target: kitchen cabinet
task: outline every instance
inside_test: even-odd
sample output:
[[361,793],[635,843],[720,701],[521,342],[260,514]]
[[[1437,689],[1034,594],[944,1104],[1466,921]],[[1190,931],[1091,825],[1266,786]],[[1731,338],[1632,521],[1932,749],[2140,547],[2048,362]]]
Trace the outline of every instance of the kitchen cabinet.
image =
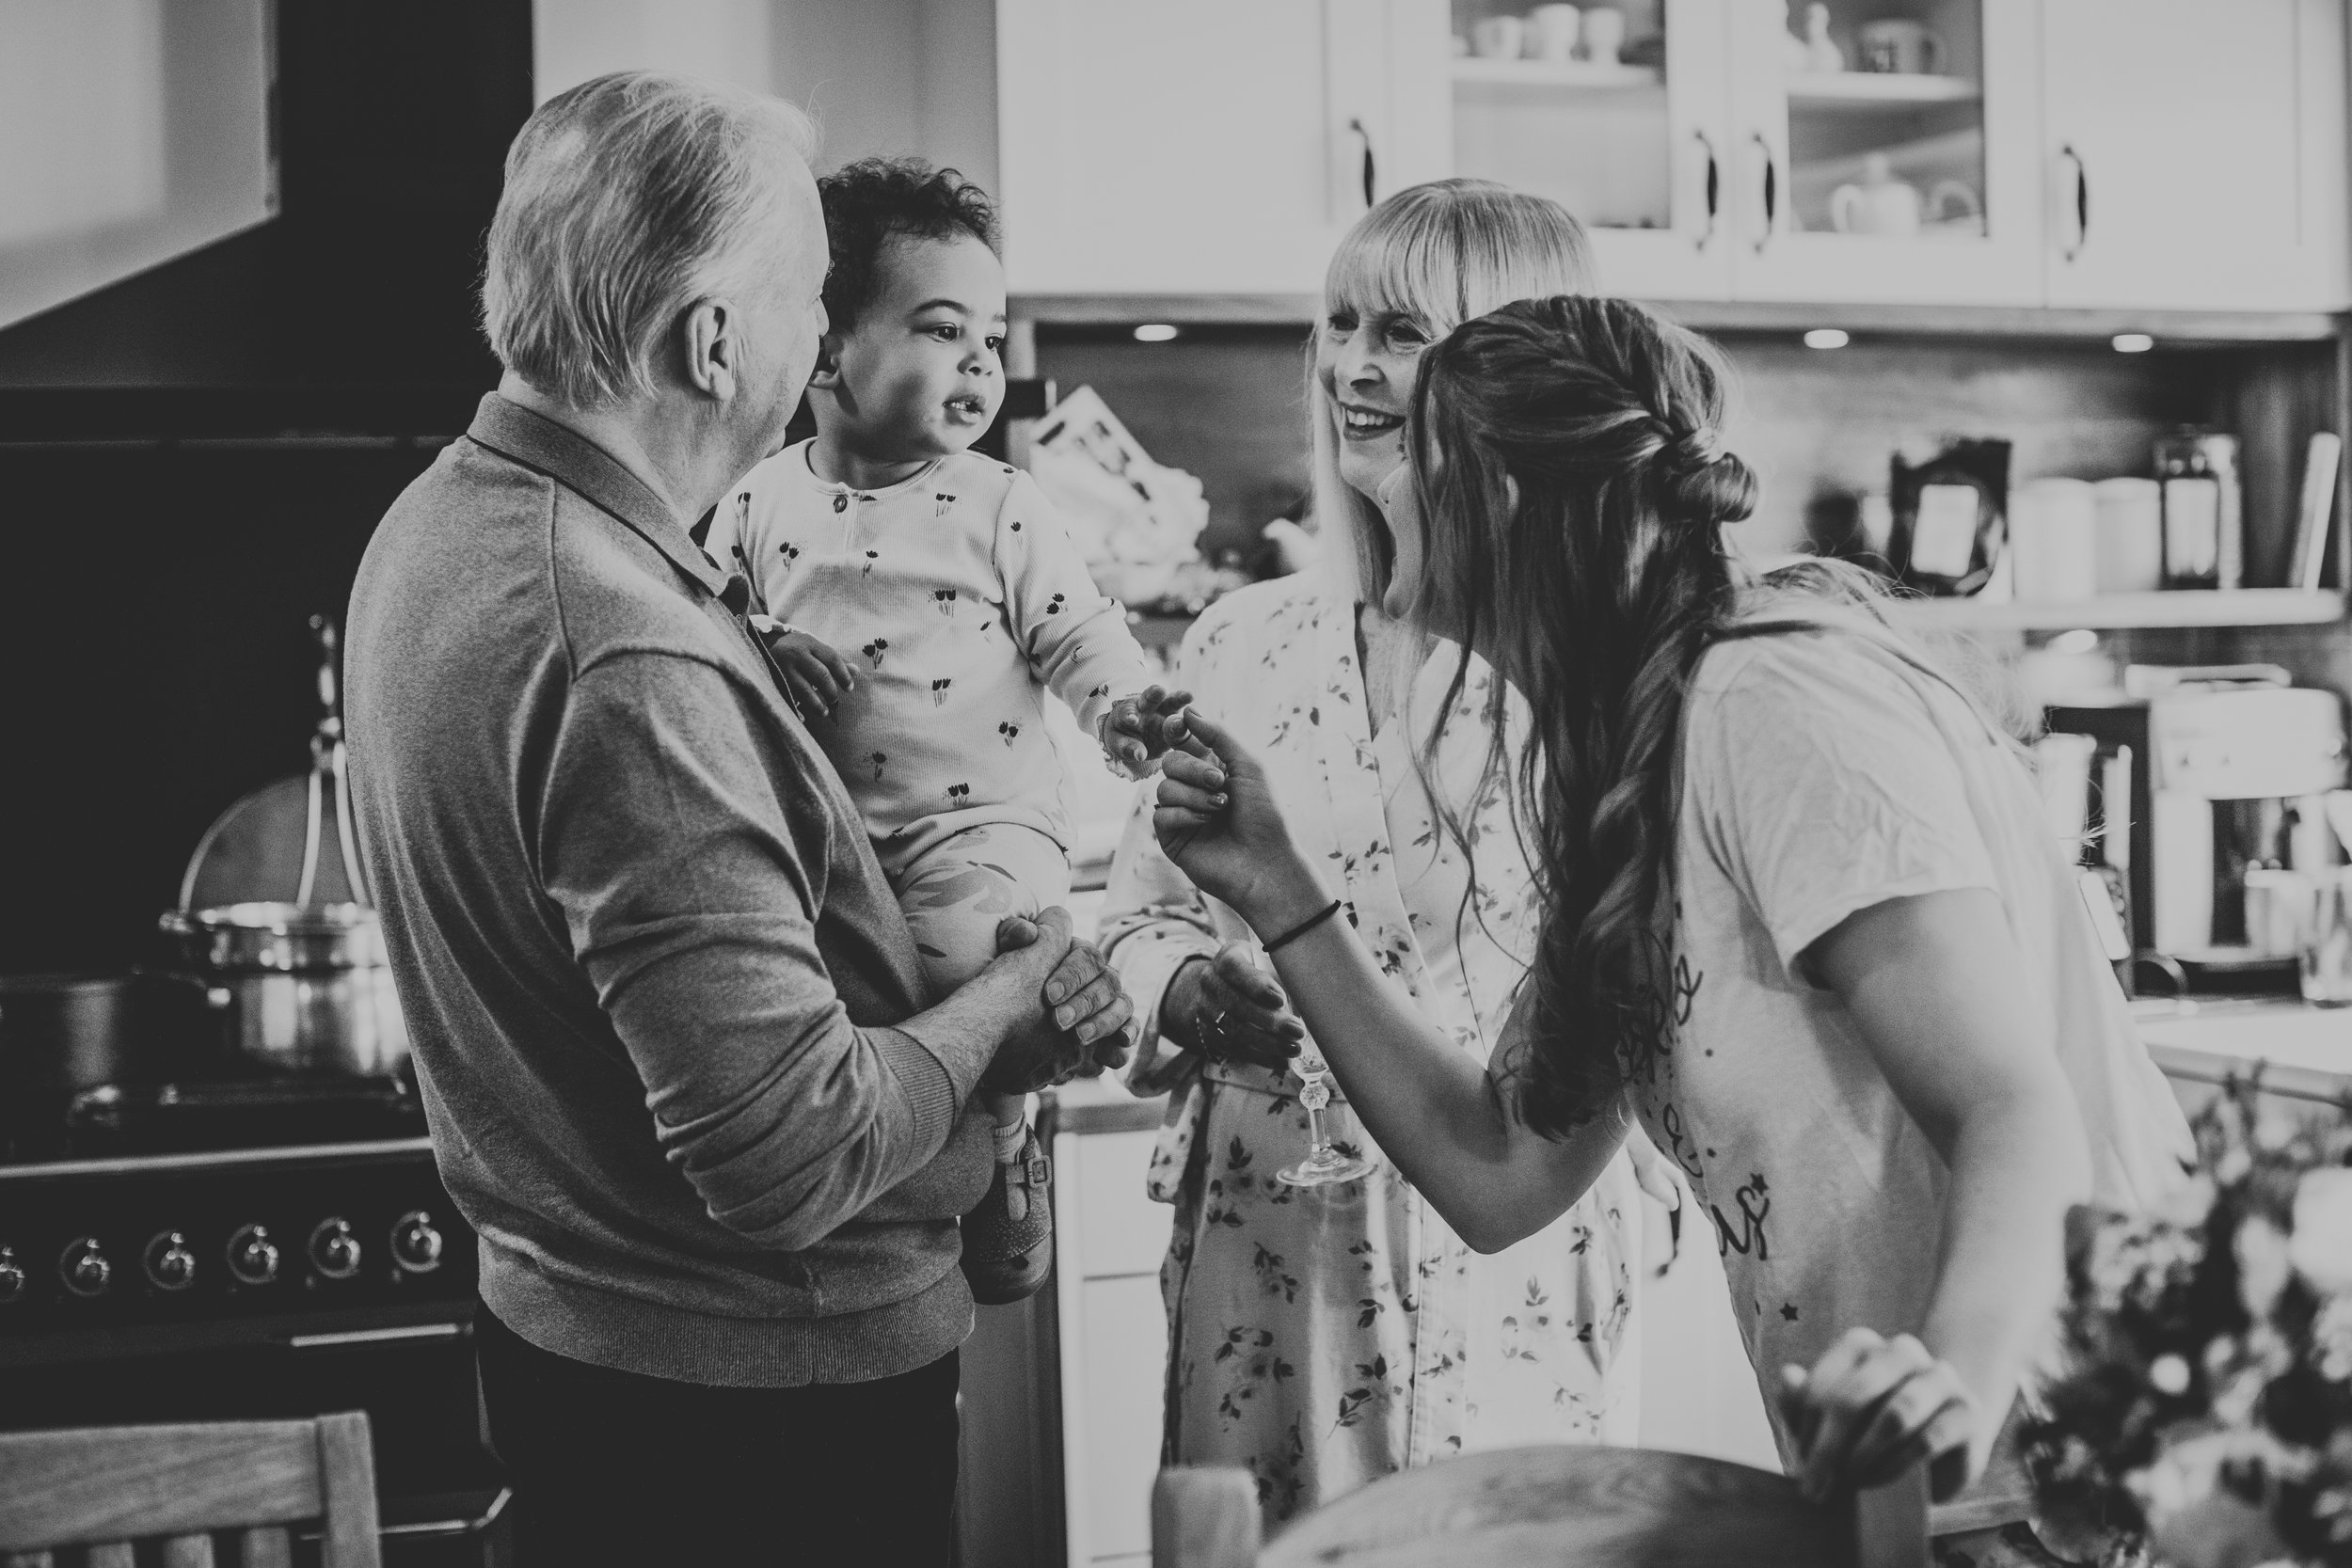
[[1782,0],[1730,0],[1732,120],[1737,147],[1733,297],[1742,299],[1823,302],[1998,305],[2036,304],[2042,289],[2036,0],[1947,0],[1905,8],[1929,28],[1944,56],[1933,73],[1863,71],[1858,27],[1895,9],[1875,0],[1832,6],[1833,34],[1851,68],[1841,72],[1785,71],[1778,56],[1790,34]]
[[1648,0],[1628,6],[1629,35],[1661,40],[1661,63],[1625,64],[1498,58],[1455,54],[1456,41],[1509,9],[1504,4],[1460,12],[1447,0],[1412,0],[1398,11],[1398,99],[1420,106],[1397,118],[1400,130],[1429,137],[1424,145],[1402,149],[1410,166],[1492,180],[1559,200],[1588,225],[1604,289],[1649,298],[1724,298],[1730,295],[1735,245],[1731,219],[1735,167],[1730,89],[1729,0]]
[[2194,0],[2041,0],[2048,170],[2052,198],[2047,296],[2053,306],[2340,309],[2347,301],[2346,47],[2342,0],[2236,0],[2223,8]]
[[[1828,37],[1849,70],[1816,71],[1792,60],[1805,7],[1782,0],[1613,0],[1628,40],[1617,59],[1540,58],[1527,0],[1204,0],[1177,13],[1131,0],[998,0],[999,93],[1009,270],[1015,294],[1312,295],[1332,245],[1372,198],[1451,173],[1488,178],[1559,198],[1589,225],[1604,289],[1657,301],[2313,312],[2352,305],[2344,0],[1828,0]],[[1926,70],[1866,70],[1867,26],[1910,22],[1933,36],[1937,57],[1896,60]]]
[[1442,172],[1395,156],[1398,146],[1429,147],[1428,135],[1404,122],[1417,109],[1393,91],[1399,32],[1391,23],[1394,0],[1193,0],[1178,8],[1150,0],[997,0],[999,159],[1009,285],[1015,293],[1317,294],[1334,244],[1376,196]]
[[1172,1228],[1173,1210],[1146,1196],[1145,1180],[1163,1102],[1134,1101],[1115,1086],[1083,1081],[1057,1091],[1052,1128],[1056,1171],[1056,1307],[1058,1322],[1063,1507],[1069,1568],[1150,1561],[1150,1496],[1160,1454],[1168,1329],[1157,1275]]
[[[1489,58],[1476,53],[1485,23],[1507,13],[1516,0],[1420,0],[1410,58],[1444,58],[1442,89],[1431,89],[1428,71],[1406,79],[1416,91],[1443,90],[1449,112],[1408,116],[1406,123],[1437,127],[1445,143],[1416,160],[1556,198],[1589,224],[1606,290],[1647,298],[2004,305],[2038,304],[2042,291],[2036,0],[1941,0],[1913,8],[1940,42],[1935,72],[1791,71],[1783,56],[1793,41],[1784,0],[1626,0],[1621,8],[1639,64]],[[1888,8],[1842,0],[1832,8],[1832,39],[1856,67],[1855,25]]]

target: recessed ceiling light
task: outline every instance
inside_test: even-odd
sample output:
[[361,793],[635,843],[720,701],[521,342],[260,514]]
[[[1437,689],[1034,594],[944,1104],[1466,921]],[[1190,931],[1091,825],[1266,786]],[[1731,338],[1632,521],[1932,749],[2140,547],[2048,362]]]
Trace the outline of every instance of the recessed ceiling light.
[[2091,652],[2099,646],[2100,638],[2094,630],[2079,628],[2059,633],[2051,639],[2048,647],[2052,652],[2066,655],[2078,655]]
[[1820,350],[1838,349],[1847,346],[1851,341],[1849,333],[1843,329],[1832,328],[1819,328],[1806,331],[1802,341],[1809,348]]
[[2154,345],[2154,340],[2147,333],[2117,333],[2110,341],[2115,352],[2130,354],[2150,352]]
[[1133,330],[1134,339],[1140,342],[1162,342],[1175,340],[1179,335],[1179,327],[1169,324],[1145,324],[1136,325]]

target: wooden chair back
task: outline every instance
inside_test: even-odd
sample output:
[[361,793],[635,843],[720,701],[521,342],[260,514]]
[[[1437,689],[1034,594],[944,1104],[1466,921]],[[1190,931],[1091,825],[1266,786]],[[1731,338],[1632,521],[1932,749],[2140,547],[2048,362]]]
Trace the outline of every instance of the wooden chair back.
[[380,1568],[376,1498],[368,1417],[355,1411],[305,1420],[164,1425],[0,1433],[0,1563],[8,1568],[52,1568],[56,1548],[86,1547],[89,1568],[133,1568],[135,1541],[162,1537],[160,1560],[168,1568],[212,1568],[215,1531],[236,1532],[245,1568],[290,1568],[294,1556],[290,1524],[323,1521],[322,1562],[328,1568]]
[[1482,1452],[1389,1476],[1293,1522],[1262,1550],[1260,1507],[1252,1478],[1238,1467],[1163,1470],[1153,1495],[1153,1568],[1519,1568],[1538,1563],[1610,1568],[1924,1568],[1929,1560],[1925,1484],[1920,1474],[1835,1506],[1808,1505],[1787,1478],[1740,1465],[1666,1451],[1558,1445]]

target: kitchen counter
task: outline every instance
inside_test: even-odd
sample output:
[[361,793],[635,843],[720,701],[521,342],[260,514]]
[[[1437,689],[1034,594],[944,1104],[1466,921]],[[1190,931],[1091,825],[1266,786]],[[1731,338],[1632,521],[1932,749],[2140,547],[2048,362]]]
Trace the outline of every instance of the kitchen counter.
[[2315,1101],[2352,1101],[2352,1009],[2321,1008],[2291,998],[2225,999],[2144,1001],[2134,1005],[2135,1020],[2154,1061],[2169,1077],[2192,1083],[2217,1085],[2233,1074],[2243,1077],[2260,1068],[2263,1088],[2278,1093]]

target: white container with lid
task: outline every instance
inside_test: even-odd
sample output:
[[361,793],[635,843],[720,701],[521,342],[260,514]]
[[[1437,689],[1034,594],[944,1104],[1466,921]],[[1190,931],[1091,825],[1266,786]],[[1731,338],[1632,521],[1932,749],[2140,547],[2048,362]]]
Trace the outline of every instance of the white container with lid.
[[2101,594],[2154,591],[2163,585],[2161,493],[2156,480],[2141,477],[2119,477],[2101,481],[2092,486],[2096,512],[2096,588]]
[[2016,598],[2022,603],[2057,604],[2090,599],[2098,591],[2098,510],[2093,484],[2078,479],[2041,478],[2020,485],[2011,497],[2010,546]]

